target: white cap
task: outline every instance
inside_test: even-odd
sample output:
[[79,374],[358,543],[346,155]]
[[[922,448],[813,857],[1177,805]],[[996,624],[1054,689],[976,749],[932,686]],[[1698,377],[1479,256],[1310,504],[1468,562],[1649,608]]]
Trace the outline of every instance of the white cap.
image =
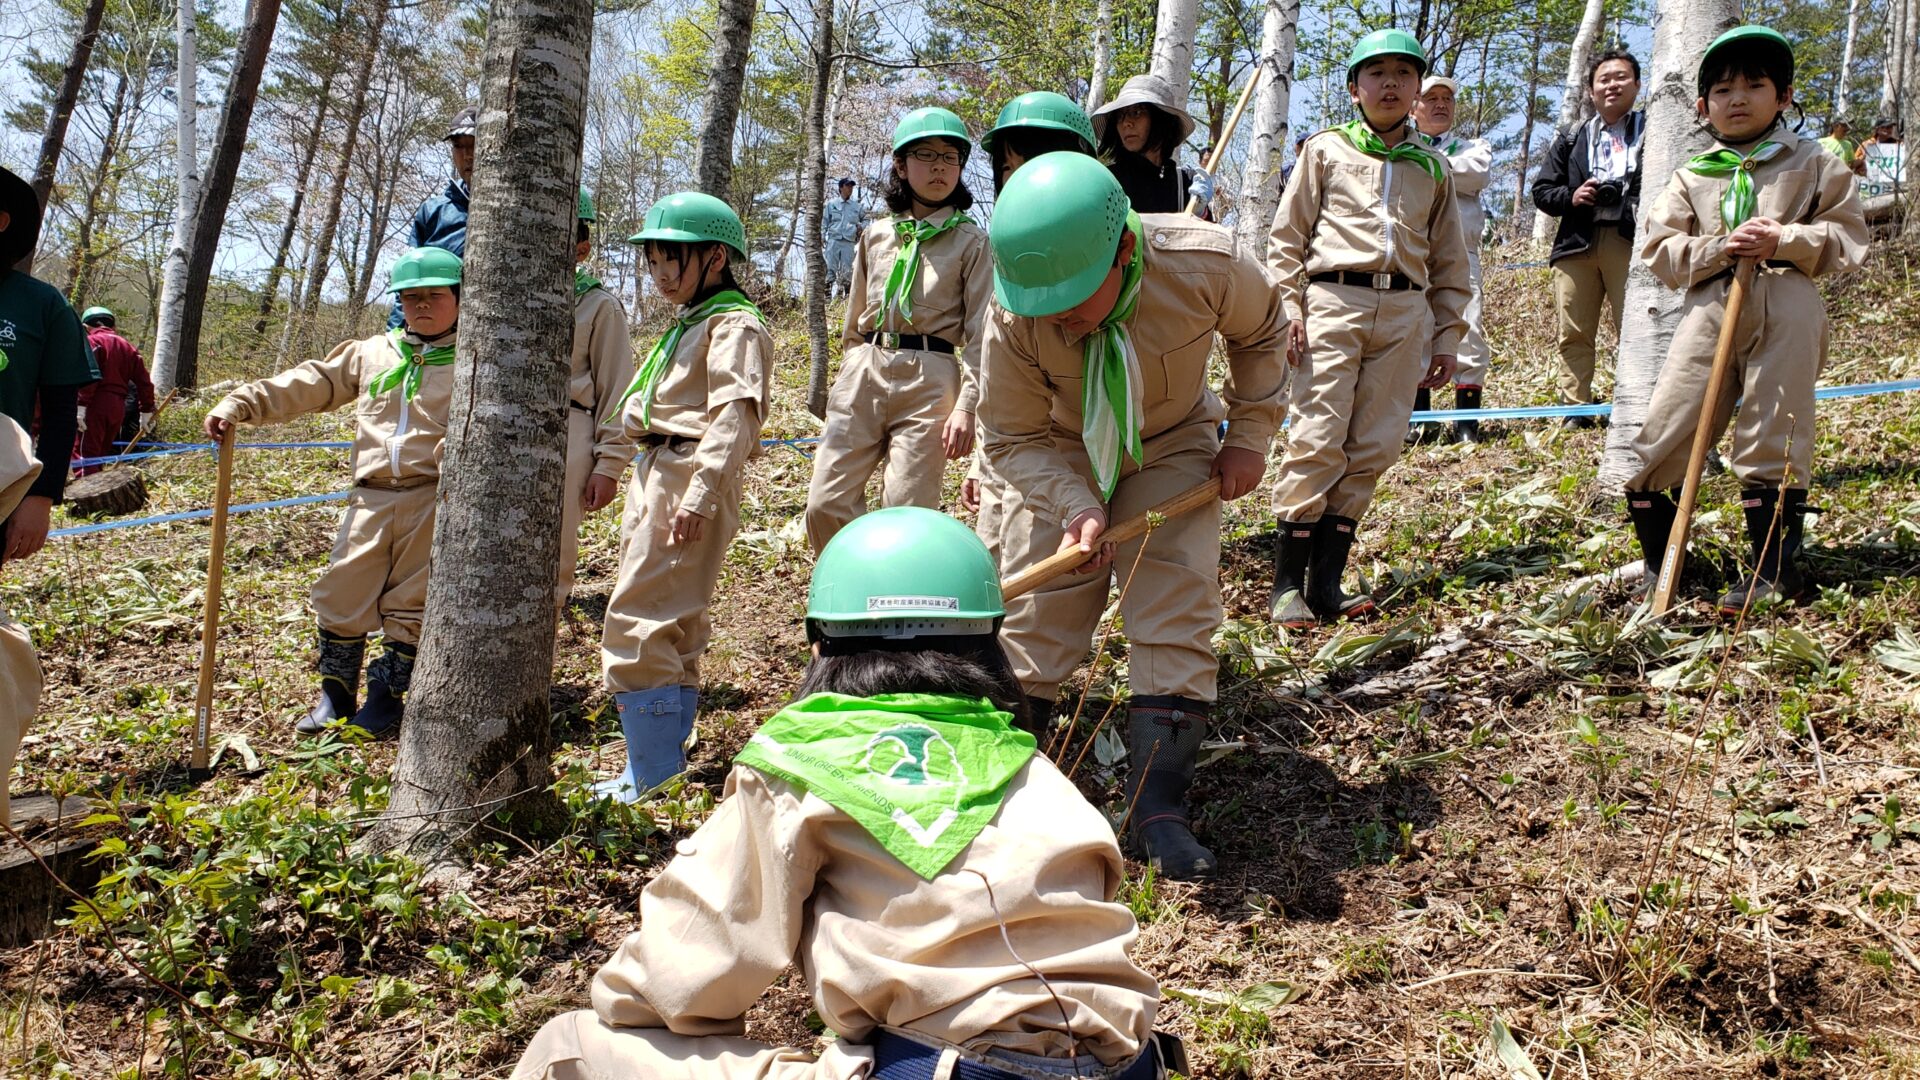
[[1457,96],[1460,88],[1458,82],[1451,77],[1436,75],[1429,75],[1424,81],[1421,88],[1421,95],[1423,96],[1437,86],[1444,86]]

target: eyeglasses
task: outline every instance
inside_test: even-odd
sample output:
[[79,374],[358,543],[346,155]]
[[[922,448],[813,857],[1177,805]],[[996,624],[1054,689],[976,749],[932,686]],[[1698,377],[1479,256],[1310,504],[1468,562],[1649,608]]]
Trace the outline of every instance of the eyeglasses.
[[907,156],[925,164],[939,163],[954,167],[961,166],[964,157],[959,151],[953,150],[941,151],[923,147],[909,151]]

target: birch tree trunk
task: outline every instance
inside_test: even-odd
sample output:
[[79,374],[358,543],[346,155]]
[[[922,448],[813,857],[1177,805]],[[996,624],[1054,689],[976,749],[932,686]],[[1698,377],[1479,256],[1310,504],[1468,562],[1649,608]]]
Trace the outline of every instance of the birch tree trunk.
[[453,401],[458,403],[447,431],[422,642],[394,770],[390,808],[366,840],[375,849],[401,848],[444,869],[478,823],[507,811],[520,827],[549,825],[562,811],[551,794],[549,689],[556,629],[552,597],[557,579],[567,414],[566,381],[574,326],[573,241],[588,86],[593,13],[592,0],[493,0],[489,12]]
[[[1739,22],[1740,10],[1737,0],[1658,0],[1653,18],[1652,80],[1646,102],[1646,125],[1641,152],[1642,184],[1637,235],[1645,235],[1647,214],[1681,164],[1708,144],[1695,125],[1694,61],[1720,33]],[[1630,447],[1644,421],[1646,407],[1678,322],[1683,294],[1663,286],[1638,258],[1631,261],[1615,370],[1610,425],[1596,483],[1603,492],[1617,493],[1642,464]]]
[[324,284],[327,278],[347,186],[365,112],[372,73],[382,47],[388,8],[386,0],[369,0],[370,22],[345,118],[345,131],[340,155],[331,177],[328,203],[310,256],[304,293],[298,313],[307,320],[304,343],[310,345],[314,321],[318,314]]
[[207,179],[195,211],[176,364],[168,387],[196,387],[202,323],[213,262],[244,152],[260,83],[281,8],[281,0],[250,0],[222,111],[217,139],[207,166]]
[[1092,59],[1092,68],[1085,103],[1086,111],[1091,114],[1107,101],[1108,73],[1112,69],[1114,6],[1114,0],[1098,0],[1096,8],[1096,20]]
[[1882,88],[1878,111],[1881,115],[1894,116],[1898,105],[1899,91],[1904,81],[1904,71],[1912,45],[1906,34],[1908,8],[1915,0],[1889,0],[1885,33],[1886,51],[1883,67]]
[[[1566,76],[1556,130],[1564,131],[1587,119],[1593,111],[1588,90],[1588,68],[1604,19],[1605,0],[1586,0],[1581,22],[1570,49]],[[1533,238],[1536,243],[1544,242],[1551,231],[1553,218],[1537,209],[1534,217]]]
[[1860,0],[1848,0],[1846,25],[1842,57],[1832,102],[1832,115],[1829,119],[1829,125],[1834,119],[1846,117],[1847,113],[1850,74],[1853,64],[1854,52],[1858,28]]
[[1149,72],[1165,79],[1172,89],[1173,104],[1185,108],[1189,97],[1194,60],[1194,47],[1198,17],[1198,0],[1158,0],[1156,23]]
[[1288,114],[1301,0],[1265,0],[1261,41],[1256,70],[1250,76],[1263,80],[1255,91],[1250,145],[1241,183],[1237,229],[1239,246],[1264,264],[1270,224],[1278,206],[1284,153],[1288,143]]
[[719,0],[713,44],[709,59],[709,92],[703,107],[695,170],[699,190],[726,201],[730,195],[734,135],[744,87],[757,0]]
[[[839,109],[844,95],[848,63],[842,59],[834,65],[833,76],[828,99],[823,144],[828,162],[832,160],[832,147],[836,134]],[[839,28],[843,51],[851,52],[853,48],[853,35],[859,24],[860,0],[852,0],[848,8],[845,24]]]
[[[80,33],[75,40],[62,74],[62,81],[49,111],[39,150],[36,166],[30,184],[42,207],[48,205],[66,135],[103,18],[105,0],[88,0]],[[30,273],[36,253],[30,250],[16,266],[23,273]]]
[[1909,241],[1920,240],[1920,188],[1920,124],[1915,123],[1916,113],[1920,113],[1920,59],[1910,54],[1920,42],[1920,0],[1903,0],[1905,14],[1903,76],[1902,90],[1892,112],[1902,136],[1905,149],[1904,190],[1896,189],[1896,197],[1904,202],[1903,235]]
[[828,394],[828,376],[830,341],[827,315],[829,282],[824,255],[823,216],[827,153],[826,112],[833,67],[833,0],[815,0],[812,48],[814,68],[806,122],[807,151],[801,175],[805,301],[810,357],[808,408],[816,417],[824,418]]
[[197,71],[195,9],[193,0],[178,0],[178,47],[176,101],[176,167],[177,187],[174,226],[166,258],[163,285],[157,310],[152,379],[158,392],[163,395],[178,385],[176,380],[199,180],[197,157]]

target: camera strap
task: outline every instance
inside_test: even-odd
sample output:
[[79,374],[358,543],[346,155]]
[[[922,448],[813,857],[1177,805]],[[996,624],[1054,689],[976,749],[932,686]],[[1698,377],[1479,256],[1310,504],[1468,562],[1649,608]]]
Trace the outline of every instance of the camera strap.
[[[1602,117],[1596,113],[1587,123],[1587,139],[1588,177],[1594,179],[1627,179],[1638,166],[1645,126],[1645,114],[1637,110],[1628,112],[1622,121],[1626,145],[1624,164],[1616,174],[1602,176],[1600,143],[1605,138],[1611,148],[1611,140],[1607,139],[1606,126]],[[1609,152],[1609,162],[1613,160]]]

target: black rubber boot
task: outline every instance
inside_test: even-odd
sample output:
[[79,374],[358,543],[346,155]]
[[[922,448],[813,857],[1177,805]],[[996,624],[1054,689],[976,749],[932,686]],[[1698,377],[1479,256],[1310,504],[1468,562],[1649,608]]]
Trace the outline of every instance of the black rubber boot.
[[1626,495],[1629,515],[1643,558],[1644,572],[1638,595],[1644,596],[1652,591],[1659,575],[1665,550],[1677,513],[1677,506],[1667,492],[1657,491],[1646,492],[1628,491]]
[[1128,739],[1130,774],[1126,782],[1134,795],[1128,818],[1129,833],[1140,856],[1158,875],[1176,880],[1196,880],[1212,877],[1218,868],[1213,854],[1195,840],[1186,810],[1186,797],[1196,770],[1198,754],[1210,708],[1207,703],[1176,696],[1145,696],[1132,699],[1128,714]]
[[1803,489],[1787,489],[1776,521],[1776,507],[1780,493],[1773,488],[1754,488],[1743,491],[1742,504],[1752,555],[1752,569],[1735,587],[1720,598],[1719,607],[1724,615],[1739,615],[1751,606],[1771,601],[1797,601],[1804,592],[1805,583],[1795,561],[1802,539],[1807,492]]
[[[1442,432],[1440,423],[1429,421],[1415,421],[1410,423],[1405,439],[1407,445],[1423,444],[1438,441],[1441,437]],[[1431,410],[1431,390],[1421,387],[1417,390],[1414,408],[1415,413]]]
[[[1478,410],[1482,408],[1482,388],[1475,386],[1455,386],[1455,410]],[[1454,421],[1451,428],[1451,438],[1454,443],[1471,443],[1480,441],[1479,420],[1463,419]]]
[[1275,624],[1288,629],[1302,629],[1313,625],[1319,620],[1306,601],[1306,579],[1310,557],[1313,551],[1315,523],[1278,521],[1277,527],[1275,563],[1275,581],[1270,600],[1270,618]]
[[321,628],[318,632],[319,646],[316,670],[320,676],[320,696],[312,709],[296,722],[296,733],[300,735],[316,735],[333,722],[353,716],[357,709],[357,698],[366,643],[364,636],[336,635]]
[[1030,695],[1025,697],[1028,713],[1026,722],[1019,725],[1022,729],[1033,735],[1044,750],[1046,742],[1052,735],[1052,720],[1055,703],[1054,699]]
[[1360,617],[1372,613],[1375,608],[1374,600],[1368,595],[1350,595],[1342,592],[1341,581],[1347,567],[1357,525],[1354,519],[1324,514],[1315,527],[1312,552],[1307,573],[1306,600],[1313,612],[1323,621]]
[[350,722],[376,739],[395,736],[404,716],[404,698],[409,688],[417,652],[417,646],[388,640],[385,644],[383,653],[368,666],[368,699]]

